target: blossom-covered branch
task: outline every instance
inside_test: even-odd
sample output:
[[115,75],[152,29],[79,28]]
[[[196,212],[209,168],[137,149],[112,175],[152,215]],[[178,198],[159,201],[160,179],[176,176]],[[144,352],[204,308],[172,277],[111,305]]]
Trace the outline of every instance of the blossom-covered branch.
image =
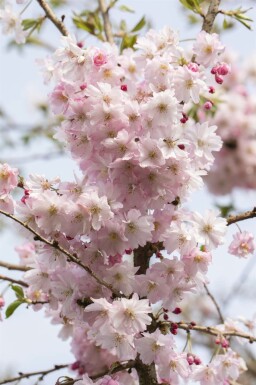
[[218,13],[219,7],[221,0],[211,0],[210,3],[207,13],[204,17],[204,21],[203,23],[202,30],[208,33],[210,33],[212,29],[215,19]]
[[4,261],[0,261],[0,267],[6,268],[6,269],[10,270],[25,271],[23,272],[30,270],[30,267],[26,266],[19,265],[13,264],[8,263]]
[[99,4],[99,6],[102,16],[103,20],[104,28],[106,39],[109,43],[113,44],[114,42],[112,30],[111,23],[109,17],[109,9],[106,7],[105,0],[98,0]]
[[36,0],[43,9],[48,19],[52,21],[52,22],[62,34],[64,36],[68,36],[69,34],[69,33],[66,27],[63,22],[64,21],[59,20],[47,2],[48,1],[42,0]]
[[228,226],[234,223],[245,220],[250,219],[256,217],[256,207],[255,207],[250,211],[249,211],[236,215],[232,215],[227,218],[227,224]]
[[13,283],[18,284],[24,287],[28,287],[28,284],[21,280],[17,280],[10,277],[4,275],[0,275],[0,280],[7,281]]
[[14,216],[0,209],[0,213],[20,224],[22,226],[35,235],[35,240],[41,241],[42,242],[56,249],[67,256],[68,257],[68,261],[71,261],[76,264],[82,268],[89,274],[100,284],[104,286],[113,292],[116,296],[120,296],[119,292],[114,290],[113,287],[102,279],[97,276],[91,269],[91,268],[83,264],[76,256],[71,254],[71,253],[60,246],[56,240],[50,241],[42,236],[36,231],[27,224],[23,222]]
[[39,380],[43,380],[45,376],[51,373],[68,367],[70,365],[66,364],[64,365],[56,365],[52,368],[51,369],[33,372],[23,373],[19,373],[19,376],[14,377],[9,379],[6,379],[0,382],[0,385],[2,385],[13,382],[18,381],[19,381],[25,378],[29,378],[35,376],[39,376]]
[[[214,336],[231,337],[238,337],[243,338],[249,340],[250,343],[256,342],[256,338],[252,335],[245,333],[237,331],[222,331],[215,327],[206,326],[196,325],[190,323],[186,323],[181,321],[174,324],[177,325],[177,328],[185,330],[189,332],[192,330],[198,331],[207,334]],[[168,324],[172,325],[172,323],[170,322],[162,322],[162,326]]]

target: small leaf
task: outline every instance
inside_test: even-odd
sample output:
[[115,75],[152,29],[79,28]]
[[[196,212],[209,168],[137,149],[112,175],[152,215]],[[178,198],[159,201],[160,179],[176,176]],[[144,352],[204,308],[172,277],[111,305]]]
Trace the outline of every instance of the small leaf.
[[12,290],[14,291],[17,298],[19,299],[23,299],[24,297],[24,292],[22,287],[17,285],[11,285]]
[[119,5],[119,10],[126,12],[133,13],[135,12],[134,9],[131,8],[125,5],[121,5],[120,7]]
[[14,312],[23,302],[24,301],[16,300],[10,304],[7,308],[5,314],[6,314],[6,318],[9,318]]
[[132,33],[137,32],[143,28],[146,24],[146,21],[144,15],[140,20],[134,27],[131,31]]
[[24,29],[25,31],[35,26],[38,22],[38,20],[34,19],[26,19],[22,20],[23,31]]
[[137,35],[132,35],[134,36],[128,35],[126,35],[122,40],[121,46],[120,48],[121,52],[126,48],[133,48],[133,47],[137,40]]
[[120,30],[126,32],[127,30],[127,26],[126,21],[122,19],[120,23]]

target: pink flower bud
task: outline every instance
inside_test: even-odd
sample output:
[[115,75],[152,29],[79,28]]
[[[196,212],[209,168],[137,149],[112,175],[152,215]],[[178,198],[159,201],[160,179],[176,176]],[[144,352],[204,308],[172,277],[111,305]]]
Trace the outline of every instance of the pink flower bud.
[[194,362],[194,356],[191,354],[187,354],[187,361],[189,365],[192,365]]
[[194,361],[195,365],[200,365],[202,361],[201,360],[199,357],[195,356],[194,357]]
[[80,89],[83,90],[87,88],[87,83],[83,83],[80,85]]
[[5,304],[4,298],[2,297],[0,297],[0,308],[4,306]]
[[208,102],[205,102],[203,106],[205,110],[210,110],[211,109],[213,105],[211,101],[206,101]]
[[182,312],[181,308],[177,307],[171,312],[177,315],[181,313]]
[[221,76],[216,73],[215,76],[215,80],[218,84],[222,84],[223,83],[223,79],[222,76]]
[[213,86],[209,86],[209,91],[208,89],[209,93],[214,94],[215,92],[215,88]]
[[186,66],[193,72],[198,72],[199,71],[199,67],[197,63],[190,63]]
[[99,67],[103,65],[107,62],[107,58],[105,54],[102,52],[97,52],[99,53],[95,54],[93,59],[95,66]]
[[230,71],[230,67],[229,65],[225,63],[221,63],[218,67],[217,69],[217,73],[220,75],[224,76],[228,74]]
[[122,91],[126,91],[125,92],[129,89],[128,88],[126,84],[122,84],[124,85],[120,85],[122,86],[120,87]]

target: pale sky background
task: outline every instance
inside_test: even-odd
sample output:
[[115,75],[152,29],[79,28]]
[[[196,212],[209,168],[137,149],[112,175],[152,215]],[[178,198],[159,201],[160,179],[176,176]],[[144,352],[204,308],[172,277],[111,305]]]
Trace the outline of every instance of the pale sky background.
[[[22,305],[13,316],[0,324],[0,377],[10,369],[14,375],[19,371],[23,372],[50,368],[55,364],[72,363],[74,359],[70,352],[69,342],[63,342],[57,338],[58,327],[50,324],[41,311],[36,313]],[[43,49],[28,48],[22,53],[12,50],[6,51],[7,39],[0,35],[0,106],[5,108],[14,121],[23,124],[31,124],[37,121],[38,116],[31,105],[38,100],[44,100],[49,90],[44,85],[38,68],[35,64],[36,58],[43,58],[47,53]],[[119,3],[128,5],[136,10],[136,15],[115,13],[115,18],[122,16],[133,26],[144,13],[155,28],[160,28],[169,24],[173,29],[179,30],[181,39],[192,38],[199,30],[199,26],[194,27],[188,26],[186,18],[182,12],[178,0],[126,0]],[[217,296],[228,292],[232,284],[244,268],[248,262],[231,256],[226,253],[227,245],[215,252],[213,265],[210,270],[210,287]],[[45,174],[49,178],[57,175],[66,180],[72,179],[76,164],[67,157],[48,161],[35,161],[22,166],[21,170],[24,176],[30,173],[38,173]],[[236,29],[223,35],[222,41],[244,57],[256,51],[256,33],[238,25]],[[1,247],[0,260],[16,262],[14,247],[23,242],[12,223],[8,222],[8,229],[0,233]],[[251,317],[256,311],[255,303],[244,299],[242,308],[236,300],[227,312],[231,316],[236,316],[238,312]],[[204,190],[195,194],[192,204],[195,209],[201,212],[213,205],[213,199]],[[251,209],[256,203],[256,192],[247,192],[246,194],[236,193],[235,198],[241,209]],[[45,32],[45,39],[57,47],[59,38],[59,31],[48,23]],[[30,148],[25,150],[25,154],[43,153],[49,148],[46,142],[35,141]],[[233,1],[226,1],[226,7],[234,8],[239,5],[247,8],[253,5],[254,1]],[[24,153],[24,148],[18,150],[1,153],[0,157],[13,158]],[[254,221],[241,224],[241,229],[251,229],[256,235]],[[61,372],[46,377],[45,383],[49,384],[54,382]],[[38,15],[42,13],[35,0],[30,12]],[[255,270],[251,269],[249,281],[255,280]],[[86,2],[73,0],[74,8]],[[249,14],[256,20],[255,7]],[[252,298],[256,296],[256,287],[251,290]],[[79,38],[87,37],[82,30]],[[231,235],[238,229],[234,228],[229,230]],[[29,382],[25,379],[24,383],[35,383],[35,379]],[[93,40],[89,37],[86,41],[90,44]],[[0,283],[0,292],[4,286]],[[12,274],[2,270],[1,273]],[[10,302],[13,297],[8,297]]]

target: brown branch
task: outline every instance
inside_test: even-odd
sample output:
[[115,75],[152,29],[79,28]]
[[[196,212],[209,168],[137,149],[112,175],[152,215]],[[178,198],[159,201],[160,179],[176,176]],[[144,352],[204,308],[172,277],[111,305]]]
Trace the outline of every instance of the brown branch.
[[111,368],[104,371],[93,376],[90,376],[91,379],[94,380],[102,377],[106,375],[111,375],[118,372],[125,370],[130,369],[135,367],[135,362],[134,360],[130,360],[126,363],[114,363]]
[[93,272],[89,266],[85,265],[80,261],[76,255],[72,254],[61,246],[60,246],[56,240],[54,240],[50,241],[42,236],[36,231],[27,224],[21,221],[21,220],[14,216],[0,209],[0,213],[13,220],[22,226],[35,235],[35,240],[40,241],[52,247],[61,252],[65,255],[67,256],[67,260],[72,262],[79,266],[83,269],[90,275],[101,285],[109,289],[115,296],[120,297],[121,295],[118,291],[114,290],[112,286],[104,280],[100,278]]
[[220,319],[221,323],[225,323],[223,322],[225,321],[221,311],[220,307],[217,302],[215,298],[211,292],[209,290],[206,284],[204,284],[204,287],[207,294],[211,299],[216,309]]
[[41,380],[47,375],[53,372],[57,371],[61,369],[66,368],[70,365],[68,364],[64,364],[66,365],[55,365],[54,368],[47,370],[39,371],[35,372],[23,373],[19,373],[19,376],[8,379],[6,379],[0,382],[0,385],[3,385],[12,382],[19,381],[25,378],[29,378],[33,376],[40,376],[40,380]]
[[249,211],[236,215],[230,215],[227,219],[227,224],[228,226],[234,223],[248,219],[250,219],[256,217],[256,207],[254,207],[253,210]]
[[0,261],[0,267],[6,268],[6,269],[10,270],[14,270],[21,271],[25,272],[31,269],[30,267],[20,265],[12,264],[2,261]]
[[64,36],[68,36],[69,34],[69,33],[66,27],[63,22],[64,21],[59,20],[47,2],[48,1],[42,0],[37,0],[37,1],[41,7],[42,7],[45,12],[47,18],[52,21],[52,22],[57,28],[61,33]]
[[[233,331],[226,331],[228,332],[218,330],[216,327],[205,326],[197,325],[193,325],[192,327],[191,323],[179,322],[176,323],[179,329],[182,329],[188,331],[194,330],[197,331],[214,336],[233,337],[240,337],[246,339],[248,339],[250,343],[256,342],[256,337],[246,333]],[[171,321],[168,322],[162,322],[161,321],[160,326],[171,325]]]
[[110,20],[109,15],[109,8],[106,7],[105,0],[98,0],[100,11],[102,15],[104,28],[106,39],[110,44],[114,44],[113,34]]
[[17,280],[10,277],[4,276],[5,275],[0,275],[0,280],[11,282],[11,283],[18,284],[24,287],[28,287],[28,284],[21,280]]
[[208,33],[211,33],[215,19],[218,13],[221,0],[210,0],[210,4],[207,12],[205,16],[204,15],[204,20],[202,28],[202,30]]

